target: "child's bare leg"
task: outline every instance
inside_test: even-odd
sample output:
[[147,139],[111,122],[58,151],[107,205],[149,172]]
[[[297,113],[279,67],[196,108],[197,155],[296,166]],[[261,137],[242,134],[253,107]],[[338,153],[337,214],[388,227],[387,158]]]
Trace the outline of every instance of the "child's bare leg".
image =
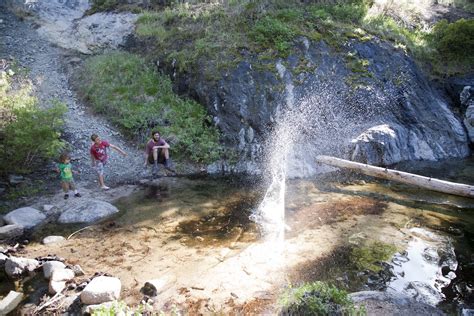
[[104,181],[104,176],[101,174],[99,174],[99,184],[102,188],[103,187],[105,186]]
[[61,186],[62,188],[64,193],[68,193],[69,189],[69,184],[67,182],[63,181],[61,182]]
[[153,151],[153,159],[155,164],[157,163],[158,159],[158,148],[154,148]]

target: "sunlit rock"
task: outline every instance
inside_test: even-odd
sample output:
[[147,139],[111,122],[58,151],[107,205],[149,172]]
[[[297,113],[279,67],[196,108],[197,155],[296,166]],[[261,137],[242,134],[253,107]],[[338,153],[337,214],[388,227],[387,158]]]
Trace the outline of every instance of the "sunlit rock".
[[63,236],[48,236],[44,238],[43,237],[42,243],[46,245],[58,243],[62,242],[66,240]]
[[120,298],[121,285],[121,281],[117,278],[104,276],[100,276],[93,279],[84,289],[80,296],[82,303],[90,305],[91,304],[99,304],[110,301],[117,300]]
[[59,223],[92,223],[107,217],[120,211],[116,207],[109,203],[100,200],[81,198],[83,199],[78,199],[67,205],[66,211],[61,214],[58,220]]
[[14,224],[22,226],[25,228],[31,228],[36,226],[43,222],[47,217],[40,211],[34,208],[30,207],[23,207],[14,210],[10,212],[4,216],[4,220],[9,224]]
[[0,315],[6,315],[15,309],[22,300],[23,298],[23,293],[12,291],[10,291],[7,296],[3,298],[0,302]]
[[66,267],[65,264],[59,261],[47,261],[42,265],[44,277],[47,279],[49,279],[54,271],[59,269],[63,269]]
[[11,256],[6,260],[5,265],[5,271],[8,276],[13,277],[17,277],[27,272],[31,272],[38,268],[40,264],[37,260],[33,259],[24,258]]

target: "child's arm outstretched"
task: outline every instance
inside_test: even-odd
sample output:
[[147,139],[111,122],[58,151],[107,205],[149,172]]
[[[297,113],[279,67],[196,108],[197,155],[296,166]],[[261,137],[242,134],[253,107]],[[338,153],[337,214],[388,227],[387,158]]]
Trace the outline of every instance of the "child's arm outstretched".
[[110,147],[116,151],[120,153],[124,156],[127,156],[127,153],[120,148],[114,145],[110,144]]

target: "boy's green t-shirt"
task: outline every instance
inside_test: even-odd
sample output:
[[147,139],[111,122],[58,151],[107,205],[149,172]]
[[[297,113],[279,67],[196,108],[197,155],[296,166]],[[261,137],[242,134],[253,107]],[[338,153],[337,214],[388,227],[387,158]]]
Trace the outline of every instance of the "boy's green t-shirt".
[[67,181],[71,181],[73,178],[72,170],[72,166],[70,163],[66,164],[60,163],[59,162],[58,167],[60,171],[60,176],[61,180]]

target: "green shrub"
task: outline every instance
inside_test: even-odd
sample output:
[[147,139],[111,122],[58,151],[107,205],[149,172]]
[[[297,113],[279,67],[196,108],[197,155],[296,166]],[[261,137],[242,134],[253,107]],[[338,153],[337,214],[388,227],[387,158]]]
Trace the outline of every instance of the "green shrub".
[[325,21],[330,20],[347,23],[359,23],[365,16],[368,10],[369,4],[363,1],[347,1],[349,2],[329,5],[318,4],[310,6],[308,10],[310,13],[311,17]]
[[111,121],[117,125],[131,138],[142,141],[149,137],[151,130],[157,128],[165,136],[175,135],[174,156],[190,158],[197,162],[211,162],[218,158],[219,152],[218,140],[219,136],[217,129],[211,126],[211,120],[203,107],[193,100],[180,98],[173,93],[170,79],[156,72],[146,64],[145,60],[136,55],[125,53],[114,53],[92,57],[86,63],[81,74],[79,89],[95,111],[106,115]]
[[0,83],[0,112],[1,116],[0,125],[0,138],[3,138],[0,144],[0,150],[2,154],[0,157],[0,174],[15,173],[27,173],[31,171],[45,160],[56,156],[64,148],[64,144],[60,139],[60,131],[63,125],[63,116],[66,110],[66,106],[58,101],[53,102],[52,106],[46,109],[40,109],[37,105],[37,100],[30,96],[30,86],[26,85],[15,91],[10,91],[10,78],[5,72],[1,72]]
[[469,20],[461,19],[453,23],[449,23],[445,20],[438,22],[434,27],[432,32],[429,37],[430,44],[438,51],[441,59],[446,59],[452,62],[463,64],[468,64],[472,66],[474,63],[474,54],[472,53],[474,50],[474,20]]
[[288,288],[280,299],[280,303],[282,306],[282,314],[297,315],[366,315],[365,309],[355,307],[353,303],[346,292],[324,282],[317,281],[312,283],[307,283],[295,288]]
[[290,47],[291,41],[296,34],[295,30],[293,29],[287,24],[274,17],[269,16],[265,16],[264,18],[258,21],[253,28],[250,34],[251,38],[255,41],[261,45],[266,48],[275,48],[280,54],[284,55],[288,55]]

